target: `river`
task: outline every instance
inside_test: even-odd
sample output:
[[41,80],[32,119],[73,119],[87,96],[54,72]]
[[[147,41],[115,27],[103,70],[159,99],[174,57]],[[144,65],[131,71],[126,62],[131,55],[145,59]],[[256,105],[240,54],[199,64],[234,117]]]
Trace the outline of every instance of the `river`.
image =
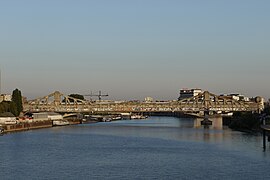
[[263,151],[262,144],[262,137],[231,130],[225,127],[216,127],[207,129],[198,126],[198,121],[186,118],[164,117],[150,117],[145,120],[127,120],[111,122],[95,123],[27,131],[23,132],[7,134],[0,136],[0,179],[92,179],[189,179],[270,179],[270,146],[268,145],[266,151]]

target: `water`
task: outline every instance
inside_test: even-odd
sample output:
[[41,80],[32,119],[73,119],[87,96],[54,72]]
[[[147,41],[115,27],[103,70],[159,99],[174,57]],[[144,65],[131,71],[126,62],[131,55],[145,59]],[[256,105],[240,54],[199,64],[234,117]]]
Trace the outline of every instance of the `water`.
[[63,127],[59,127],[8,134],[0,137],[0,179],[120,179],[256,179],[270,179],[270,147],[264,152],[262,148],[262,137],[247,134],[231,130],[227,128],[215,128],[205,129],[197,126],[196,120],[170,117],[151,117],[146,120],[132,120],[102,123],[88,124]]

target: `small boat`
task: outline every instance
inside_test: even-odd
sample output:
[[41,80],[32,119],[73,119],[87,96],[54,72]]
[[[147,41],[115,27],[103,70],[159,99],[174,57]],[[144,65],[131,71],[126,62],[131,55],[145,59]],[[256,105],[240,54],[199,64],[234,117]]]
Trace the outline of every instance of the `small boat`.
[[123,118],[120,116],[116,116],[111,118],[113,119],[111,120],[121,120]]
[[103,117],[102,122],[111,122],[112,120],[112,118],[110,117]]
[[4,132],[4,128],[0,126],[0,134],[1,136]]
[[137,114],[134,114],[136,115],[132,115],[131,118],[132,119],[146,119],[148,117],[146,116],[141,115]]
[[62,126],[69,125],[69,121],[65,120],[53,120],[53,126]]

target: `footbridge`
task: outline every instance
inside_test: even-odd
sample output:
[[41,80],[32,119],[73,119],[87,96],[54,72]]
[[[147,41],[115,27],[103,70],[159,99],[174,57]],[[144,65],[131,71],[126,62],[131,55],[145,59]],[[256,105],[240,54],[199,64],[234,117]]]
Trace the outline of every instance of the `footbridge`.
[[23,104],[24,112],[49,112],[72,113],[103,113],[132,112],[140,113],[147,112],[179,112],[188,113],[211,112],[246,112],[244,111],[260,112],[264,109],[263,100],[259,97],[254,98],[254,100],[250,101],[238,101],[228,97],[220,96],[214,94],[207,91],[205,91],[196,96],[178,101],[151,102],[117,101],[100,101],[92,102],[90,101],[77,99],[66,95],[58,91],[57,91],[46,96],[29,101]]

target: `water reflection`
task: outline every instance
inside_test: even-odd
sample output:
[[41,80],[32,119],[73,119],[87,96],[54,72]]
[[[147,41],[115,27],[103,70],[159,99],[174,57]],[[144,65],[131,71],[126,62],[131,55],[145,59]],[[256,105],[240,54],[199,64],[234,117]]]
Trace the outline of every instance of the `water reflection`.
[[[243,136],[242,132],[234,132],[229,129],[226,126],[222,127],[222,118],[212,117],[209,119],[214,123],[206,130],[201,124],[202,118],[195,119],[193,118],[186,118],[164,117],[150,117],[145,120],[129,120],[110,122],[101,123],[77,126],[76,128],[78,131],[74,130],[74,126],[69,130],[73,133],[87,133],[94,134],[115,136],[134,137],[142,137],[158,138],[170,140],[185,141],[190,141],[203,142],[223,144],[224,146],[233,147],[233,143],[238,143],[239,139],[241,144],[244,142],[250,143],[251,139],[254,140],[254,147],[260,147],[261,145],[260,141],[255,140],[254,137]],[[67,131],[66,127],[64,131]]]

